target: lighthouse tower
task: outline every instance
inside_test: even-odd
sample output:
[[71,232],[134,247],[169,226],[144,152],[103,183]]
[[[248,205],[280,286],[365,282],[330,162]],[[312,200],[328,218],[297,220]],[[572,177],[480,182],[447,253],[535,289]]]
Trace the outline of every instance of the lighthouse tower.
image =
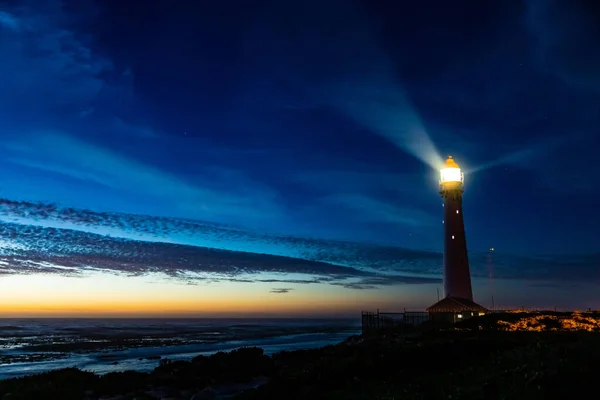
[[450,155],[440,171],[440,181],[439,192],[443,200],[444,212],[444,254],[443,258],[444,276],[444,286],[445,296],[473,301],[470,273],[463,218],[462,197],[464,190],[464,176],[460,168]]
[[452,157],[448,157],[440,172],[440,181],[439,192],[443,200],[444,212],[444,239],[443,278],[445,297],[426,309],[432,321],[456,322],[464,319],[486,314],[488,310],[473,301],[473,298],[462,209],[462,197],[464,190],[464,176],[460,168]]

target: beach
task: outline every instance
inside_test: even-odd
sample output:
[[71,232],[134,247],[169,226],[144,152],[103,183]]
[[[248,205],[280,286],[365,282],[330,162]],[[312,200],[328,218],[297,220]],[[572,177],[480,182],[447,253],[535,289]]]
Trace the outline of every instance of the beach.
[[101,374],[129,370],[144,372],[152,371],[162,359],[179,360],[189,360],[198,355],[209,355],[221,351],[229,351],[242,347],[254,346],[263,348],[266,354],[273,354],[282,351],[315,348],[338,343],[350,336],[360,333],[359,321],[352,319],[267,319],[200,318],[194,319],[0,319],[0,379],[30,375],[61,368],[73,367]]

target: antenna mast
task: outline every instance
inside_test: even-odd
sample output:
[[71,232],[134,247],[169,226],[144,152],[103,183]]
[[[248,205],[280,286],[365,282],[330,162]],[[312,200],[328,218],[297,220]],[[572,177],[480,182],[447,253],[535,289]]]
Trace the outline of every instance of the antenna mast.
[[489,249],[488,257],[488,269],[490,286],[492,310],[495,310],[494,297],[494,280],[493,271],[494,273],[492,255],[494,251],[493,247]]

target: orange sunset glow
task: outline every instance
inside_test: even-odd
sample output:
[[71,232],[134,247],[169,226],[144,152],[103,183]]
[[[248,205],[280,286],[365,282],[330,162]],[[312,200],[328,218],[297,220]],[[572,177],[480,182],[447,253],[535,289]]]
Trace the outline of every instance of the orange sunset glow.
[[286,293],[269,293],[271,285],[239,283],[213,283],[192,285],[175,282],[166,282],[155,277],[129,277],[101,274],[96,274],[84,278],[47,275],[21,275],[4,277],[0,282],[0,315],[5,317],[24,316],[133,316],[169,316],[218,315],[225,316],[248,315],[295,316],[305,314],[330,314],[351,315],[365,305],[374,306],[387,303],[383,294],[367,290],[349,294],[342,287],[324,290],[320,285],[288,285]]

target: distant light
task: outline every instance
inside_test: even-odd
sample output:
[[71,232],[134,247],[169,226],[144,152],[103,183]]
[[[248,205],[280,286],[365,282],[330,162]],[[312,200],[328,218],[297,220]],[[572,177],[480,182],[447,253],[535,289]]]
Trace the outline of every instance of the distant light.
[[455,238],[453,234],[452,237],[453,240]]
[[482,316],[486,314],[483,312],[479,312],[479,314],[477,315]]
[[459,210],[456,210],[456,213],[459,214]]
[[494,251],[494,250],[493,246],[491,249],[490,247],[490,251]]
[[458,314],[457,317],[460,319],[462,319],[463,315],[462,317],[462,314]]

